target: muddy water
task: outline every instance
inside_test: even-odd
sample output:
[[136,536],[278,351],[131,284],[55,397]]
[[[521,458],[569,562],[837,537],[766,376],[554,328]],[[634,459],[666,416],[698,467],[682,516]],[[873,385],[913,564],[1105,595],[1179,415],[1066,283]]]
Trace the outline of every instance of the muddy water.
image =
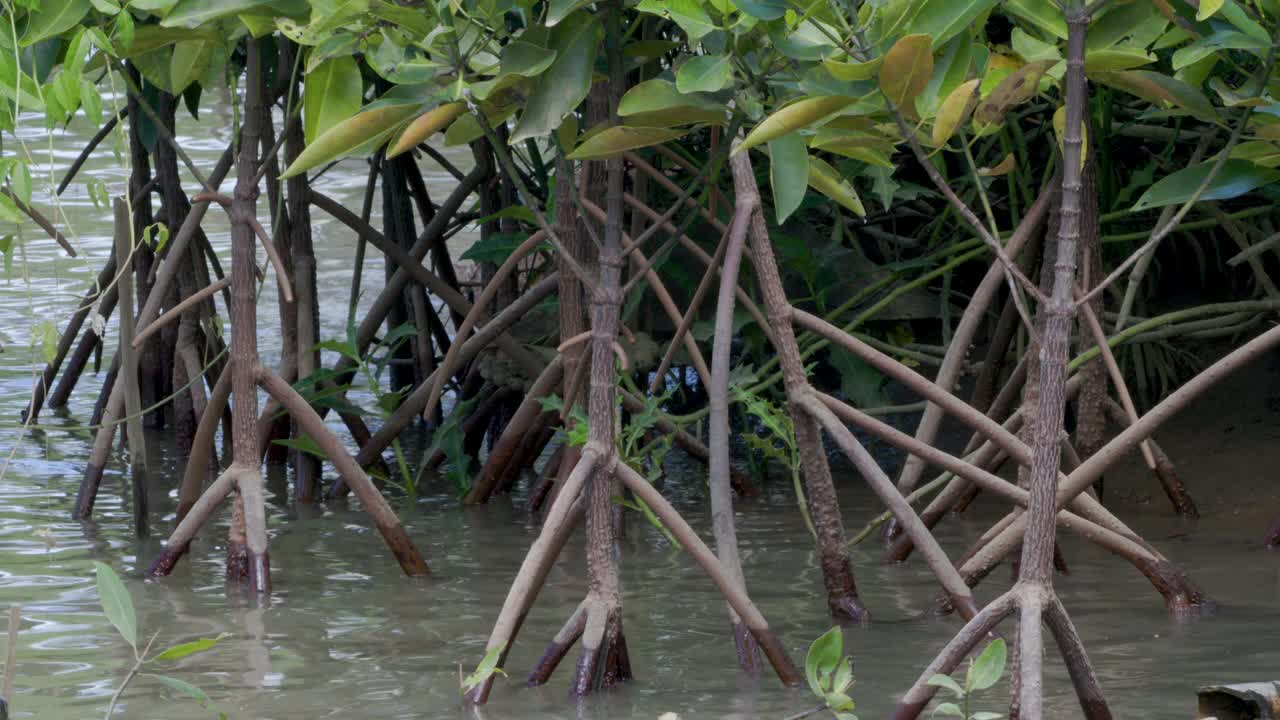
[[[173,522],[172,488],[181,468],[162,433],[152,437],[153,539],[137,540],[131,533],[126,483],[117,460],[108,469],[93,524],[67,520],[89,445],[86,422],[102,378],[87,375],[66,413],[45,412],[38,427],[20,431],[15,421],[31,385],[33,328],[44,319],[64,321],[109,251],[110,218],[92,205],[78,182],[60,203],[82,258],[66,260],[45,237],[27,229],[11,278],[0,286],[0,441],[7,460],[0,482],[0,606],[23,605],[15,716],[55,720],[99,717],[132,658],[98,609],[91,561],[107,562],[125,575],[139,611],[140,636],[159,635],[159,646],[228,632],[219,647],[162,670],[205,688],[219,708],[236,718],[406,718],[459,716],[458,667],[475,663],[510,580],[537,530],[518,495],[481,508],[462,508],[439,482],[417,504],[397,496],[392,502],[435,570],[428,580],[404,579],[356,503],[301,508],[288,501],[286,477],[274,473],[269,520],[275,590],[265,607],[253,607],[223,584],[221,562],[227,517],[203,534],[174,576],[158,583],[139,579]],[[1141,575],[1073,536],[1062,543],[1073,574],[1058,581],[1065,601],[1086,641],[1118,718],[1191,718],[1196,685],[1280,677],[1280,556],[1258,548],[1257,539],[1280,505],[1273,469],[1280,460],[1280,423],[1268,400],[1280,395],[1275,369],[1261,365],[1186,413],[1163,437],[1206,515],[1197,525],[1172,521],[1154,482],[1131,463],[1108,478],[1117,511],[1191,573],[1219,602],[1213,616],[1172,621]],[[785,691],[771,678],[749,681],[735,669],[723,602],[687,557],[673,552],[654,531],[632,517],[622,551],[626,627],[636,682],[576,707],[566,700],[567,666],[546,689],[524,690],[521,677],[581,597],[585,579],[583,548],[575,541],[530,615],[484,718],[652,718],[671,710],[686,718],[780,718],[813,704],[804,691]],[[885,567],[871,542],[854,550],[861,589],[877,621],[846,633],[858,680],[853,692],[863,719],[881,716],[958,624],[931,614],[935,586],[920,563]],[[796,656],[828,626],[814,555],[785,482],[776,481],[762,499],[740,505],[738,520],[746,573],[753,597]],[[326,338],[342,331],[354,249],[353,234],[317,212],[316,235]],[[197,718],[211,715],[143,679],[126,693],[120,715],[135,718]],[[213,108],[198,122],[181,119],[182,144],[198,164],[210,166],[229,140],[229,114]],[[20,134],[33,158],[65,167],[90,133],[81,123],[49,140],[31,119]],[[697,467],[673,461],[667,493],[705,535],[710,525]],[[945,523],[941,540],[954,557],[998,515],[996,502],[984,500],[967,516]],[[880,506],[847,469],[837,475],[847,528],[859,528]],[[366,165],[349,160],[328,171],[318,186],[358,210]],[[1077,717],[1064,671],[1053,660],[1048,664],[1051,718]],[[107,149],[85,169],[118,189],[124,175]],[[228,249],[225,219],[215,210],[206,225],[225,263]],[[454,180],[424,161],[433,195],[448,193]],[[263,339],[274,338],[274,300],[259,314]],[[1003,569],[979,590],[987,600],[1010,582]],[[998,687],[976,705],[999,711],[1007,694]],[[380,273],[367,273],[365,302],[375,293]]]

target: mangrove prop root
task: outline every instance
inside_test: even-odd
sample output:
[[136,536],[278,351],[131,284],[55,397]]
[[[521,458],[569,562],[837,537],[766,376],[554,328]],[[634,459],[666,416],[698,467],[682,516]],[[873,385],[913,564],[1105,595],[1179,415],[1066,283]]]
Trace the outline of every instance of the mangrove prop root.
[[737,202],[753,205],[748,231],[754,251],[755,267],[768,314],[784,376],[784,385],[794,423],[810,513],[817,531],[818,550],[830,609],[834,618],[844,622],[866,622],[870,615],[859,598],[845,540],[845,534],[829,466],[821,442],[821,430],[817,422],[800,408],[800,401],[809,388],[791,321],[791,311],[773,253],[766,224],[760,206],[760,197],[747,152],[738,152],[730,158]]

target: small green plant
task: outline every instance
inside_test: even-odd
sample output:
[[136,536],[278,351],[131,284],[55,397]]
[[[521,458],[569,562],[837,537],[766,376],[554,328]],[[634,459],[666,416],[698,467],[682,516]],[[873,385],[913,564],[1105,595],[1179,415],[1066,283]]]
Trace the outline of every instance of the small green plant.
[[[312,406],[328,408],[335,411],[363,416],[373,415],[384,421],[396,410],[404,392],[383,389],[381,379],[399,347],[417,333],[416,329],[410,324],[400,325],[382,338],[363,356],[359,351],[358,332],[354,314],[348,317],[346,338],[342,340],[328,340],[317,344],[316,348],[336,352],[354,364],[355,372],[350,381],[344,377],[350,372],[321,368],[294,383],[294,387]],[[415,477],[410,470],[399,439],[394,439],[391,444],[396,460],[400,480],[388,479],[391,484],[398,486],[414,501],[418,497]],[[354,388],[354,377],[362,377],[375,399],[377,410],[372,412],[355,405],[348,399],[348,395]],[[276,440],[276,443],[323,458],[327,457],[310,437],[302,436],[296,438]]]
[[471,457],[465,449],[464,421],[483,392],[470,399],[459,401],[433,432],[430,446],[424,454],[422,464],[417,477],[421,478],[427,467],[427,461],[438,452],[442,452],[446,459],[445,476],[456,489],[459,497],[463,496],[471,489],[472,483]]
[[[506,676],[506,673],[497,665],[507,644],[503,643],[490,649],[482,659],[474,672],[460,679],[461,692],[465,694],[479,686],[495,673]],[[461,676],[461,668],[458,672]]]
[[856,706],[847,692],[854,681],[851,657],[843,654],[843,632],[837,625],[829,630],[811,644],[805,659],[805,672],[810,689],[839,720],[858,720],[852,712]]
[[759,428],[742,434],[749,447],[761,452],[766,461],[775,461],[789,470],[800,513],[811,535],[817,536],[808,508],[800,470],[801,464],[791,416],[783,408],[739,385],[732,385],[731,389],[737,402],[741,403],[749,414],[758,420]]
[[[671,399],[672,390],[656,397],[638,392],[634,393],[645,397],[644,408],[630,415],[627,422],[622,425],[616,439],[619,459],[652,483],[661,476],[664,461],[672,446],[672,436],[667,433],[657,433],[656,439],[645,442],[650,433],[655,430],[661,419],[663,404]],[[683,546],[657,516],[648,505],[638,498],[627,500],[619,497],[614,499],[618,504],[642,514],[650,524],[662,534],[675,550],[682,550]],[[564,441],[573,446],[584,446],[588,439],[588,417],[576,404],[570,412],[566,430],[562,430]],[[555,394],[540,399],[544,411],[563,412],[564,400]]]
[[990,643],[976,659],[970,659],[963,686],[948,675],[936,674],[928,679],[928,685],[944,688],[952,692],[958,702],[941,703],[935,707],[933,714],[963,718],[965,720],[999,720],[1003,714],[983,711],[971,712],[970,703],[974,693],[989,688],[999,681],[1004,672],[1007,658],[1007,650],[1005,641],[999,637]]
[[[203,638],[173,646],[154,654],[149,654],[159,632],[153,634],[141,651],[138,647],[137,620],[131,597],[118,575],[107,565],[95,561],[96,582],[102,608],[107,618],[133,650],[135,662],[111,698],[105,717],[110,719],[125,689],[138,677],[149,678],[191,699],[202,707],[209,708],[210,700],[206,693],[195,685],[175,677],[143,671],[144,667],[151,667],[158,663],[172,662],[213,647],[226,636],[225,634],[212,638]],[[226,714],[219,711],[218,718],[227,718]]]

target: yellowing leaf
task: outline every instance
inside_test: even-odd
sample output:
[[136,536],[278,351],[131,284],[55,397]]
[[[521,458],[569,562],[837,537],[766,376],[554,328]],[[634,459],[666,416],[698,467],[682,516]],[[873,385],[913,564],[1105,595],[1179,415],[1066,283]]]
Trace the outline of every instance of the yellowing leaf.
[[1016,163],[1014,154],[1008,153],[997,166],[978,168],[978,175],[986,177],[993,177],[1006,175],[1014,169]]
[[1059,61],[1053,60],[1042,60],[1026,64],[1002,80],[978,106],[974,112],[974,117],[986,125],[997,125],[1001,124],[1007,111],[1037,94],[1040,79],[1047,70]]
[[1196,15],[1197,22],[1203,22],[1218,12],[1224,4],[1224,0],[1200,0],[1198,9]]
[[420,105],[416,103],[383,105],[363,111],[329,129],[306,147],[279,178],[284,179],[294,176],[319,165],[341,157],[377,137],[388,134],[419,111]]
[[388,152],[387,158],[393,158],[415,147],[437,132],[451,123],[466,110],[466,105],[462,102],[445,103],[425,113],[412,121],[401,133]]
[[612,126],[590,135],[566,157],[570,160],[585,160],[606,158],[628,150],[662,143],[685,135],[689,130],[647,127]]
[[903,36],[887,52],[879,72],[881,89],[884,95],[909,116],[915,116],[914,99],[926,87],[933,72],[932,40],[928,35],[920,34]]
[[808,126],[852,104],[856,99],[843,96],[820,96],[804,99],[786,106],[782,108],[760,122],[733,152],[739,152]]
[[932,132],[932,141],[935,146],[940,147],[946,144],[959,126],[965,122],[976,107],[978,100],[977,90],[981,80],[976,78],[962,84],[952,91],[943,102],[939,109]]
[[[1066,106],[1061,106],[1055,112],[1053,119],[1053,124],[1058,145],[1060,152],[1065,153],[1064,145],[1066,118]],[[1083,142],[1081,150],[1081,166],[1083,169],[1088,153],[1088,123],[1082,123],[1081,130],[1082,138]]]
[[845,62],[828,59],[823,60],[823,65],[836,79],[846,82],[855,82],[869,79],[875,76],[884,62],[884,57],[880,57],[864,62]]
[[859,216],[866,216],[865,208],[851,184],[844,180],[834,168],[820,158],[811,156],[809,160],[808,175],[808,184],[816,190]]

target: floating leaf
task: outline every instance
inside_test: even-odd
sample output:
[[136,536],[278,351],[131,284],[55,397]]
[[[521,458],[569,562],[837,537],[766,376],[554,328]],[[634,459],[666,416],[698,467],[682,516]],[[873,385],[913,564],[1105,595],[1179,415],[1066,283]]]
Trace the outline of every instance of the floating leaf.
[[636,127],[623,125],[610,127],[589,136],[566,157],[571,160],[589,160],[606,158],[628,150],[664,143],[687,134],[688,130],[648,127]]
[[95,560],[96,582],[101,604],[106,617],[136,652],[137,648],[137,630],[136,615],[131,597],[118,575],[108,566]]
[[932,40],[928,35],[915,34],[902,37],[890,48],[879,71],[881,89],[885,96],[909,116],[914,116],[914,98],[927,86],[933,71]]
[[853,103],[856,99],[843,96],[818,96],[797,101],[778,110],[760,122],[735,149],[736,153],[806,127],[843,109]]
[[[1199,201],[1226,200],[1246,194],[1257,188],[1280,180],[1280,171],[1264,168],[1245,160],[1228,159],[1209,183],[1205,191],[1200,197]],[[1186,203],[1209,175],[1217,161],[1210,160],[1172,173],[1153,184],[1139,199],[1132,209],[1141,210]]]

